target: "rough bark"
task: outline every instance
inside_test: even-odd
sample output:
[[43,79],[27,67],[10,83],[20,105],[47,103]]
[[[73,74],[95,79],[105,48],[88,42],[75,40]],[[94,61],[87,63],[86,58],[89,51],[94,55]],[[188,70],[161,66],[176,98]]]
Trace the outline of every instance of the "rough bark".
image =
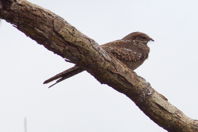
[[80,32],[63,19],[50,11],[42,8],[29,2],[25,0],[0,0],[0,17],[10,23],[18,29],[34,40],[38,43],[44,46],[49,50],[59,55],[84,68],[91,74],[99,81],[104,84],[106,84],[129,97],[148,117],[160,126],[170,132],[198,132],[198,121],[192,119],[188,117],[181,111],[171,104],[168,101],[165,97],[153,89],[149,83],[144,79],[140,77],[133,72],[124,65],[114,58],[112,58],[102,49],[98,45],[95,41]]

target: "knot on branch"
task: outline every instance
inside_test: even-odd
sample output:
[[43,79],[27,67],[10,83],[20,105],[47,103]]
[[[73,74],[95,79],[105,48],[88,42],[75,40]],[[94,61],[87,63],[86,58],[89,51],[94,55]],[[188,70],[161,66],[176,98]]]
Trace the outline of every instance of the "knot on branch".
[[139,91],[141,91],[137,97],[137,103],[142,104],[144,102],[145,102],[146,99],[151,96],[154,92],[153,88],[151,87],[150,83],[146,82],[147,81],[143,78],[139,76],[138,75],[139,81],[138,88],[142,89]]

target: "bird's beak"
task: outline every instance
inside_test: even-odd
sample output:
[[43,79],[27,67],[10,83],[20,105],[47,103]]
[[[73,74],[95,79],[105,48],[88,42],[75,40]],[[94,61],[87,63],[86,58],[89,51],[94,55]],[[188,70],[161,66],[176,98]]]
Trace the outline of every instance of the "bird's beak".
[[154,41],[154,39],[150,38],[150,41]]

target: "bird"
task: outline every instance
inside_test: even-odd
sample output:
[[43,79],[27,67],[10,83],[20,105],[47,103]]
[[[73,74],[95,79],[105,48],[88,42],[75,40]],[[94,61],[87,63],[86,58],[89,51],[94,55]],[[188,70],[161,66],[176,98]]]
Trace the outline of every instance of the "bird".
[[[141,32],[133,32],[120,39],[121,40],[116,40],[99,46],[102,48],[111,56],[114,57],[123,63],[129,68],[132,70],[134,70],[140,66],[148,57],[150,50],[150,49],[147,44],[150,41],[154,41],[153,39],[146,34]],[[81,72],[85,70],[79,66],[76,65],[50,78],[43,82],[45,84],[46,84],[55,80],[57,81],[53,84],[49,86],[49,88],[64,80]]]

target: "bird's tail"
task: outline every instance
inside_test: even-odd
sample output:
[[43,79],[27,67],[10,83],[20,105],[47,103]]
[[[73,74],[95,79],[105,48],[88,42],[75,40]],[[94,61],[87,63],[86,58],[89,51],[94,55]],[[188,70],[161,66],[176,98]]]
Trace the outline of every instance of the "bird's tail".
[[43,84],[46,84],[55,80],[57,81],[53,84],[49,86],[49,88],[66,79],[79,73],[83,71],[83,69],[77,66],[75,66],[73,67],[68,69],[58,74],[57,74],[54,76],[44,81]]

